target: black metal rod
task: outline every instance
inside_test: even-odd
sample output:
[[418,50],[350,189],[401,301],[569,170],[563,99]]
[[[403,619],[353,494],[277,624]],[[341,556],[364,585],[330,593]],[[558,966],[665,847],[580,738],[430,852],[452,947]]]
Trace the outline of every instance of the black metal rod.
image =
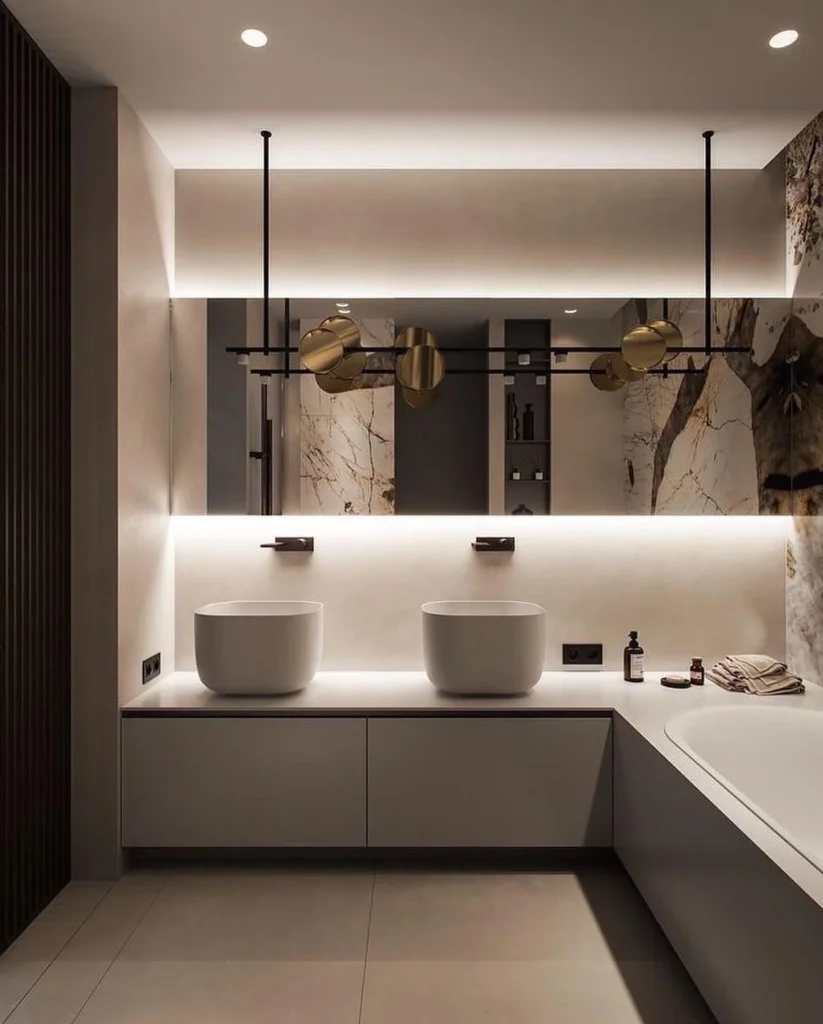
[[261,515],[271,515],[271,496],[272,458],[270,422],[268,416],[268,385],[264,380],[261,384],[261,413],[260,426],[261,436],[260,440],[261,462],[261,499],[260,503]]
[[270,351],[270,313],[269,306],[270,284],[270,189],[269,185],[270,171],[270,140],[272,135],[270,131],[265,130],[260,133],[263,140],[263,285],[263,353],[268,355]]
[[[600,353],[616,353],[621,351],[619,346],[553,346],[548,348],[536,350],[545,353],[570,355]],[[437,346],[440,353],[465,354],[505,352],[513,353],[512,348],[490,347],[469,347]],[[393,354],[408,351],[404,346],[389,347],[385,346],[364,346],[358,350],[368,354],[375,353]],[[224,349],[228,354],[248,354],[261,353],[265,350],[261,347],[242,347],[235,346]],[[743,346],[733,346],[725,347],[719,346],[710,348],[710,353],[740,353],[749,352],[750,348]],[[299,348],[295,346],[272,346],[269,351],[273,353],[299,353]],[[684,346],[678,349],[676,353],[706,353],[705,345],[698,346]],[[300,372],[294,369],[290,372]]]
[[285,349],[286,353],[285,366],[285,374],[286,380],[290,375],[291,368],[290,365],[290,353],[294,350],[291,344],[291,335],[290,337],[291,323],[290,298],[286,297],[284,301],[285,338],[286,344]]
[[[459,368],[450,368],[447,372],[447,376],[456,375],[479,375],[488,376],[501,375],[505,376],[522,375],[544,376],[570,374],[606,374],[606,370],[590,370],[590,368],[558,368],[554,367],[538,368],[525,368],[494,369],[486,368],[477,369]],[[675,369],[668,367],[647,371],[647,375],[683,375],[703,373],[703,368],[691,368]],[[265,377],[285,375],[285,369],[264,370],[252,369],[250,374]],[[364,368],[362,375],[393,375],[391,370],[372,368]],[[291,370],[294,375],[314,375],[313,371],[303,368]]]
[[710,355],[712,350],[713,317],[712,312],[712,139],[715,133],[712,129],[702,133],[705,141],[705,167],[704,171],[705,195],[705,295],[704,351],[706,355]]

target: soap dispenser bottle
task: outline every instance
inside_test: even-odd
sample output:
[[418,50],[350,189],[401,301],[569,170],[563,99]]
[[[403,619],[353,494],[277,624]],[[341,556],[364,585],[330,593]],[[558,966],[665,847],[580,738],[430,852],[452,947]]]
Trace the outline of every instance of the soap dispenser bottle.
[[645,653],[638,641],[638,631],[631,631],[629,635],[629,643],[624,650],[624,680],[628,682],[644,682],[644,667]]

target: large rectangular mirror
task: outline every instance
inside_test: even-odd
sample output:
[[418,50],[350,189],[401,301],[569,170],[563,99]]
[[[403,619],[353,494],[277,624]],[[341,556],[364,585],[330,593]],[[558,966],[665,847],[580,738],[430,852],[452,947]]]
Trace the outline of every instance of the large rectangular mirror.
[[[273,300],[270,306],[270,353],[263,354],[263,305],[260,299],[174,300],[174,511],[178,513],[275,514],[766,514],[814,510],[820,485],[816,426],[804,402],[809,327],[789,299],[718,299],[711,304],[711,355],[705,354],[705,303],[699,299],[364,299],[345,305],[338,299]],[[361,354],[350,348],[323,355],[323,335],[309,335],[327,364],[342,355],[348,361],[320,377],[307,370],[299,355],[301,339],[341,312],[356,326]],[[616,361],[626,331],[663,320],[675,325],[665,357],[647,372],[628,373]],[[417,352],[403,361],[409,340],[438,348],[439,357]],[[441,356],[446,374],[434,390],[414,390],[408,383],[428,389]]]

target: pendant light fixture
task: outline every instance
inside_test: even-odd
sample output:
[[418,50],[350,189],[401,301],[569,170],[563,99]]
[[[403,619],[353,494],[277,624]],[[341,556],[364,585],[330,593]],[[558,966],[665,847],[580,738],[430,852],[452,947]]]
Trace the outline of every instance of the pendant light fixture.
[[[270,131],[262,131],[263,157],[263,346],[227,346],[251,375],[260,376],[260,448],[249,455],[261,461],[261,513],[272,514],[273,433],[269,410],[271,379],[312,373],[321,389],[332,395],[358,388],[362,375],[372,374],[382,387],[392,366],[405,403],[416,409],[425,409],[436,400],[447,372],[444,351],[463,356],[473,353],[507,352],[505,347],[439,347],[434,333],[419,325],[400,330],[392,347],[362,345],[361,330],[351,315],[348,301],[336,301],[336,311],[305,332],[296,346],[290,345],[290,301],[285,299],[286,339],[283,345],[272,346],[270,315]],[[669,318],[668,300],[664,299],[661,316],[649,316],[647,300],[636,300],[639,323],[627,330],[619,345],[605,349],[599,346],[577,346],[576,352],[597,354],[590,368],[566,367],[567,346],[547,346],[544,352],[547,362],[528,367],[520,360],[518,367],[455,367],[453,374],[503,375],[507,382],[517,374],[533,374],[538,383],[545,383],[548,376],[589,373],[593,386],[602,391],[616,391],[653,373],[665,377],[705,373],[705,366],[669,367],[679,354],[699,352],[709,357],[750,351],[747,347],[713,346],[712,268],[712,131],[702,132],[705,146],[705,303],[704,343],[700,346],[686,346],[679,326]],[[252,354],[263,356],[262,365],[249,366]],[[292,367],[291,356],[298,353],[301,367]],[[566,314],[577,313],[577,307],[565,309]],[[282,363],[274,362],[282,354]]]

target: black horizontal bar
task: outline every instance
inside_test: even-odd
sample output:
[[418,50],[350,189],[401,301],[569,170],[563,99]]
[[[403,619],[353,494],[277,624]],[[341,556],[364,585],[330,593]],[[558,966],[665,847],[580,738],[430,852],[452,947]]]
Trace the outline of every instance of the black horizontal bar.
[[[446,371],[446,375],[499,375],[508,376],[525,374],[535,376],[597,374],[607,374],[606,370],[592,370],[588,368],[553,368],[536,369],[532,367],[528,368],[486,369],[453,368]],[[704,368],[682,369],[673,369],[667,368],[647,371],[646,375],[675,376],[681,375],[700,374],[705,372]],[[251,369],[251,374],[265,377],[286,375],[286,369]],[[365,375],[391,375],[391,370],[366,368],[361,372]],[[314,376],[313,371],[301,368],[289,371],[293,374]]]
[[[486,353],[506,353],[514,357],[520,352],[547,354],[560,354],[620,353],[620,346],[562,346],[562,345],[519,350],[508,347],[482,347],[436,346],[441,353],[469,354]],[[356,350],[368,354],[378,354],[403,353],[410,350],[404,346],[364,346]],[[224,350],[231,354],[263,354],[265,349],[261,346],[244,347],[232,346]],[[743,353],[752,351],[749,347],[737,346],[722,347],[714,346],[708,354]],[[271,346],[268,350],[268,354],[283,353],[298,354],[300,348],[293,346]],[[706,353],[704,346],[686,346],[673,350],[677,354]]]

